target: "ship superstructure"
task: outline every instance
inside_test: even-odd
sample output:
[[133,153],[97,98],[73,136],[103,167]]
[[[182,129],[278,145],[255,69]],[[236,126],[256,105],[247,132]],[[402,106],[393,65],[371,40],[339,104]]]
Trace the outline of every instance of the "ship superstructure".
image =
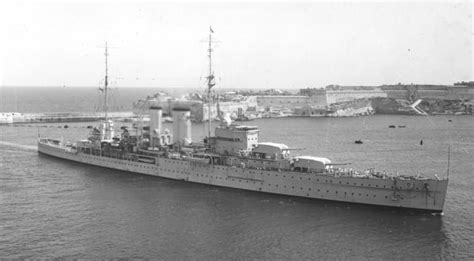
[[[140,126],[140,132],[133,132],[124,127],[119,135],[115,135],[112,121],[106,119],[98,128],[94,128],[87,139],[74,142],[65,142],[56,139],[42,138],[38,139],[38,151],[43,154],[92,165],[173,179],[218,186],[310,198],[424,210],[434,212],[442,212],[448,184],[448,178],[429,178],[417,176],[392,176],[372,170],[360,171],[338,167],[327,158],[310,156],[291,156],[292,149],[284,144],[269,142],[259,142],[259,127],[234,124],[222,114],[220,126],[216,126],[213,137],[210,132],[202,142],[193,142],[191,136],[192,127],[189,108],[177,107],[172,109],[173,125],[172,131],[162,128],[162,106],[150,106],[150,126]],[[208,81],[208,93],[210,98],[210,89],[214,86],[212,69]],[[209,53],[213,50],[209,44]]]

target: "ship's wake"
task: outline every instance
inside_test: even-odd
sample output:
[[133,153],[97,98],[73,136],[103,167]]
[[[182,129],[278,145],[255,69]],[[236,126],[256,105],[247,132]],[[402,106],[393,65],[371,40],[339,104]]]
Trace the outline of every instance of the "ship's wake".
[[11,151],[7,148],[10,147],[18,148],[20,149],[30,151],[36,151],[37,149],[37,147],[32,145],[27,145],[23,144],[15,143],[4,141],[0,141],[0,150],[5,151]]

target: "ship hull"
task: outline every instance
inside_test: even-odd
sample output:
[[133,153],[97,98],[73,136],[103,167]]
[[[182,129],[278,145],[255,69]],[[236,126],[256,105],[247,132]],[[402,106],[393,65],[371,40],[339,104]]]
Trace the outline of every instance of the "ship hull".
[[430,179],[424,180],[402,179],[396,178],[392,179],[349,177],[337,177],[333,175],[328,175],[302,172],[253,169],[242,167],[216,165],[200,162],[187,161],[182,159],[156,158],[154,163],[134,161],[93,155],[75,151],[69,148],[38,141],[38,152],[50,156],[91,165],[172,179],[224,187],[277,194],[318,199],[336,201],[423,210],[430,212],[442,212],[448,184],[448,180],[436,180]]

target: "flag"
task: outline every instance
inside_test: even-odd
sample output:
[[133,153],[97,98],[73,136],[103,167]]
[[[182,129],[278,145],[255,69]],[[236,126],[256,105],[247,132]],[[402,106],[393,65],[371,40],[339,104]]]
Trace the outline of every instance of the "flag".
[[213,31],[211,25],[210,28],[210,32],[213,33],[215,32]]

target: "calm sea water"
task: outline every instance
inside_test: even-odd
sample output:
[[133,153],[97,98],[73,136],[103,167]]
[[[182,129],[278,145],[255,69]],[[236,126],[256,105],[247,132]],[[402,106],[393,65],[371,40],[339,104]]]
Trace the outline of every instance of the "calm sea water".
[[[110,258],[123,257],[173,260],[190,259],[206,260],[225,259],[435,259],[474,259],[474,180],[474,119],[468,116],[445,117],[387,116],[373,116],[354,118],[296,118],[256,120],[250,123],[261,127],[260,141],[282,142],[300,150],[295,153],[328,157],[334,162],[351,163],[354,168],[365,169],[370,167],[404,174],[447,175],[448,147],[451,146],[450,181],[443,215],[439,216],[389,208],[281,196],[201,185],[152,177],[69,162],[37,154],[35,142],[38,135],[79,139],[86,137],[90,123],[70,123],[68,129],[60,128],[65,124],[43,124],[0,126],[0,257],[17,258]],[[203,125],[193,125],[193,139],[200,139],[205,132]],[[388,125],[406,125],[406,128],[390,129]],[[361,146],[353,143],[357,138],[365,141]]]

